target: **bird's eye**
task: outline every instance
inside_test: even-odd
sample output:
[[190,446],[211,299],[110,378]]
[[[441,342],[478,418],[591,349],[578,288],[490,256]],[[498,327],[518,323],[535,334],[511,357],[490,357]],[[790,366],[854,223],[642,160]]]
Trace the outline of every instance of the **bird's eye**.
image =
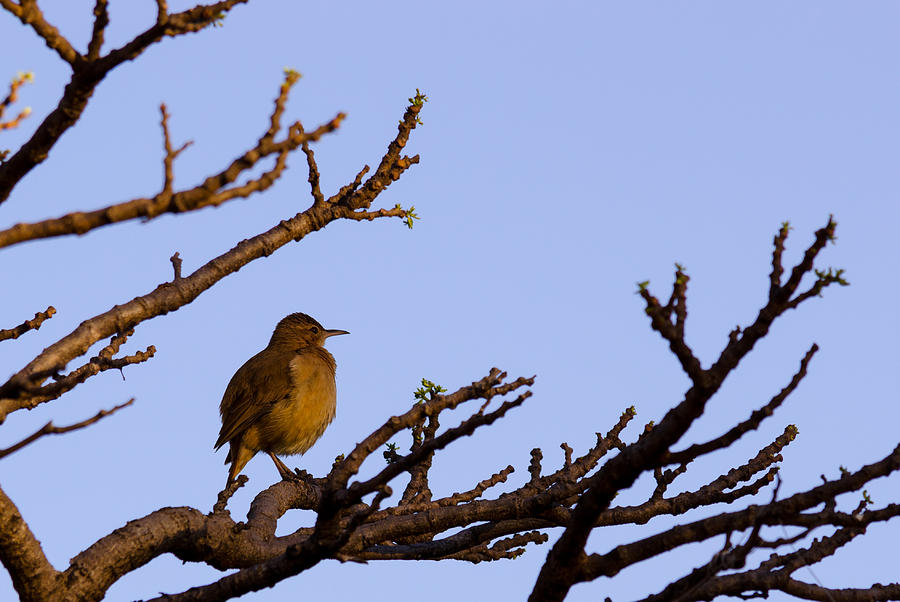
[[310,329],[313,334],[318,334],[319,332],[319,328],[315,326],[314,326]]

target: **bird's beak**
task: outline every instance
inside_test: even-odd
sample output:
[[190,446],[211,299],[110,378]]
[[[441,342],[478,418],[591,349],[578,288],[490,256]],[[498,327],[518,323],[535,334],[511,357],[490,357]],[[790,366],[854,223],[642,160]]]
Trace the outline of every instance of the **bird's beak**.
[[325,338],[337,335],[341,335],[350,334],[349,332],[344,330],[330,329],[326,329],[324,332]]

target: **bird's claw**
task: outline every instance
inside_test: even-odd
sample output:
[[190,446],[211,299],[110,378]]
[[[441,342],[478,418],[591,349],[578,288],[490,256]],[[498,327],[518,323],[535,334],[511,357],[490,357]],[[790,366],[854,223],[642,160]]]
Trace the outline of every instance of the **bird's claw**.
[[282,470],[278,470],[283,480],[297,482],[305,482],[313,478],[311,474],[305,470],[297,468],[290,472],[290,469]]

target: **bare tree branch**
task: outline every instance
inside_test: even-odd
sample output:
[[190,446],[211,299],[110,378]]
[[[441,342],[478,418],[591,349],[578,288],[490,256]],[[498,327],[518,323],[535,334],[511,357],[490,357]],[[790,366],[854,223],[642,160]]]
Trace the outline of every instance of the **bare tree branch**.
[[48,600],[56,584],[57,573],[46,557],[39,542],[30,529],[16,506],[1,488],[0,490],[0,561],[8,572],[15,588],[23,600]]
[[[549,541],[548,529],[563,529],[537,577],[531,600],[562,600],[574,583],[615,575],[647,558],[680,553],[684,546],[723,537],[721,548],[702,566],[665,585],[646,600],[709,600],[725,595],[748,599],[777,591],[812,600],[876,600],[900,597],[900,583],[853,589],[833,589],[796,580],[794,573],[833,555],[872,526],[900,517],[900,502],[877,507],[862,487],[900,471],[900,444],[878,461],[779,499],[777,484],[769,502],[755,503],[765,488],[777,481],[782,455],[798,434],[789,424],[768,444],[709,474],[697,458],[731,448],[743,435],[760,427],[799,386],[818,347],[813,344],[788,384],[761,407],[717,437],[672,451],[725,381],[779,317],[834,285],[847,285],[842,269],[815,269],[820,252],[833,240],[836,224],[831,217],[786,276],[782,260],[790,226],[784,222],[774,237],[767,298],[752,323],[732,329],[718,358],[706,369],[686,339],[688,273],[676,263],[673,283],[664,305],[643,282],[638,287],[651,328],[660,334],[691,383],[689,389],[658,423],[648,422],[624,436],[637,411],[631,406],[586,451],[561,443],[561,457],[546,458],[539,447],[532,450],[526,474],[517,480],[513,464],[497,460],[497,472],[466,474],[454,489],[435,491],[434,457],[448,446],[501,419],[529,398],[534,377],[511,380],[498,370],[451,393],[424,379],[407,411],[391,417],[335,461],[327,475],[318,478],[299,470],[254,496],[244,522],[234,521],[227,505],[248,477],[241,476],[216,495],[209,513],[187,507],[165,507],[129,522],[83,549],[62,572],[55,569],[14,503],[0,489],[0,559],[22,601],[101,600],[115,582],[164,554],[234,573],[158,600],[224,600],[272,586],[327,559],[361,562],[380,560],[453,560],[476,563],[518,558],[529,545]],[[417,90],[375,170],[366,165],[331,197],[322,191],[320,169],[310,144],[338,128],[343,114],[307,133],[299,121],[282,126],[289,94],[301,75],[288,68],[260,137],[239,156],[190,188],[175,189],[175,161],[190,144],[174,144],[168,110],[161,105],[162,183],[158,194],[0,230],[0,248],[31,240],[86,232],[119,222],[194,211],[266,190],[283,175],[289,155],[300,149],[305,154],[311,205],[184,275],[179,252],[171,256],[173,279],[87,320],[20,367],[0,388],[0,417],[56,399],[94,375],[149,360],[156,348],[118,355],[138,324],[188,305],[227,275],[340,219],[363,221],[395,216],[412,228],[416,208],[373,207],[374,199],[420,159],[402,154],[427,98]],[[91,36],[83,55],[45,18],[35,0],[0,0],[0,6],[33,29],[73,70],[58,105],[7,162],[8,151],[0,152],[0,204],[29,172],[46,158],[61,136],[78,121],[95,89],[109,72],[167,36],[185,35],[219,23],[240,0],[225,0],[170,14],[166,0],[156,0],[156,22],[122,46],[103,53],[110,17],[107,0],[94,0]],[[685,517],[669,529],[642,532],[596,554],[584,547],[593,529],[618,525],[641,526],[662,515]],[[3,459],[44,436],[86,428],[131,403],[134,399],[62,428],[49,423],[0,453]],[[0,107],[0,130],[18,126],[27,113],[2,121],[29,75],[16,77]],[[16,327],[0,331],[0,342],[36,329],[56,311],[51,307]],[[282,518],[293,509],[313,511],[316,520],[284,534]],[[613,506],[623,490],[645,495],[630,506]],[[767,550],[767,559],[748,567],[753,550]],[[108,336],[110,340],[89,360],[82,357]],[[399,477],[405,486],[392,503],[392,486]],[[406,454],[390,441],[412,439]],[[729,504],[726,512],[710,512],[715,504]],[[795,530],[774,538],[772,528]],[[859,494],[849,505],[839,496]],[[689,480],[706,485],[679,488]],[[638,478],[653,475],[648,488]]]
[[[218,21],[235,6],[249,0],[226,0],[206,5],[200,5],[176,14],[166,14],[151,27],[120,48],[112,50],[105,56],[90,57],[79,54],[59,31],[45,20],[35,0],[28,0],[19,5],[9,0],[3,0],[0,5],[28,25],[72,67],[72,76],[58,105],[42,122],[28,141],[6,161],[0,164],[0,204],[6,201],[16,184],[37,165],[44,161],[61,136],[78,121],[96,87],[109,72],[124,62],[135,59],[148,47],[166,37],[199,31]],[[95,34],[103,29],[99,25],[101,17],[96,17]],[[99,53],[99,42],[92,42]]]
[[[58,398],[92,376],[108,370],[122,370],[125,366],[145,362],[154,356],[156,351],[155,347],[151,345],[146,350],[116,358],[112,357],[119,351],[121,346],[134,331],[130,330],[125,333],[117,335],[111,338],[110,343],[88,362],[64,375],[59,374],[59,366],[47,370],[36,375],[35,381],[29,381],[24,384],[19,392],[18,400],[22,408],[30,409],[38,405]],[[45,385],[36,384],[44,381],[47,376],[52,376],[55,382]]]
[[175,252],[170,258],[173,268],[173,280],[178,280],[182,278],[182,265],[183,261],[180,256],[179,252]]
[[[208,177],[201,183],[191,188],[176,192],[172,191],[174,177],[173,168],[174,159],[189,146],[189,142],[176,149],[172,147],[168,126],[169,115],[164,104],[161,109],[165,152],[163,190],[153,197],[136,199],[87,212],[73,212],[60,217],[32,223],[20,223],[0,232],[0,247],[10,246],[25,241],[74,234],[83,234],[100,227],[137,218],[148,221],[166,213],[183,213],[221,204],[237,198],[244,198],[269,188],[280,178],[286,166],[287,155],[309,141],[315,141],[338,128],[344,116],[340,113],[333,119],[306,134],[298,122],[289,127],[284,140],[273,141],[277,131],[267,130],[254,146],[216,174]],[[277,159],[274,167],[238,186],[230,187],[240,176],[252,169],[261,161],[274,155]],[[276,113],[280,113],[295,80],[288,77],[288,85],[283,85],[276,101]]]
[[96,60],[99,56],[100,51],[103,43],[105,30],[109,23],[108,4],[107,0],[96,0],[94,11],[94,20],[91,38],[88,47],[87,60]]
[[[802,259],[793,269],[787,283],[770,293],[768,302],[751,325],[730,339],[717,360],[709,369],[703,370],[683,339],[670,317],[674,307],[673,302],[663,308],[643,284],[639,291],[646,304],[646,311],[651,319],[651,326],[666,339],[692,383],[683,400],[666,414],[659,424],[637,442],[609,461],[589,480],[590,487],[577,503],[568,526],[549,554],[529,600],[562,601],[573,584],[585,578],[584,568],[587,562],[584,547],[598,517],[619,490],[629,487],[643,471],[660,465],[666,452],[703,412],[706,404],[727,376],[762,337],[766,335],[772,323],[779,315],[792,308],[791,300],[804,274],[811,272],[815,258],[829,240],[833,240],[836,224],[830,217],[826,226],[817,231],[815,238]],[[679,290],[673,290],[673,298],[680,299],[684,294]],[[685,280],[676,278],[675,289]]]
[[[377,498],[370,504],[359,504],[355,493],[370,486],[342,485],[346,467],[339,463],[329,478],[306,481],[282,481],[260,494],[252,504],[247,523],[238,529],[225,510],[226,501],[242,483],[233,484],[220,494],[213,513],[205,516],[190,508],[167,508],[131,522],[75,557],[65,575],[69,594],[76,597],[91,597],[101,593],[118,578],[161,554],[172,553],[185,560],[203,561],[219,568],[243,568],[240,575],[180,594],[178,599],[214,599],[225,592],[249,591],[273,584],[285,576],[305,570],[324,557],[356,558],[362,540],[354,537],[367,529],[361,537],[386,537],[370,527],[390,528],[390,523],[404,518],[378,511],[378,502],[387,496],[386,481],[400,473],[394,470],[383,471],[365,483],[380,482],[373,486]],[[402,424],[412,421],[422,411],[433,413],[473,400],[505,395],[528,383],[529,379],[519,379],[503,385],[496,370],[486,378],[447,396],[440,396],[414,407],[395,422]],[[275,521],[290,508],[315,509],[321,518],[313,529],[305,528],[285,537],[274,537]],[[515,406],[524,396],[502,404],[492,414],[475,414],[477,425],[472,418],[434,438],[434,446],[444,446],[493,421],[491,415]],[[352,465],[369,446],[363,443],[347,456]],[[445,503],[442,508],[456,512],[455,522],[460,524],[465,510]],[[503,558],[511,548],[501,547],[487,553]],[[382,426],[367,441],[383,433]],[[485,542],[479,539],[471,545],[479,547]],[[335,490],[343,491],[344,495],[334,495]],[[109,554],[113,546],[117,554]],[[525,541],[517,538],[512,543]]]
[[0,0],[0,5],[19,19],[22,23],[31,27],[43,39],[47,46],[55,51],[66,62],[74,66],[79,54],[71,45],[66,38],[61,35],[58,29],[47,21],[37,4],[36,0],[23,0],[18,4],[10,0]]
[[84,428],[99,421],[103,418],[112,414],[121,409],[130,405],[134,402],[134,398],[132,398],[121,404],[115,406],[109,410],[100,410],[97,414],[90,418],[71,425],[60,427],[53,425],[52,421],[48,422],[40,429],[31,435],[11,446],[4,449],[0,449],[0,458],[5,457],[19,450],[40,438],[46,435],[55,434],[61,434]]
[[315,203],[324,203],[325,200],[320,188],[319,182],[320,176],[313,152],[305,140],[302,144],[302,148],[307,158],[309,174],[308,180],[311,188],[311,193]]
[[160,105],[161,119],[161,127],[163,131],[164,145],[165,154],[164,159],[164,177],[163,188],[161,197],[171,199],[173,192],[173,187],[174,177],[173,168],[174,160],[187,148],[192,144],[192,141],[187,141],[177,149],[174,149],[171,140],[168,122],[170,116],[164,103]]
[[142,321],[173,311],[188,304],[218,281],[256,259],[267,256],[291,241],[297,241],[337,219],[352,217],[355,208],[367,208],[376,195],[385,189],[418,159],[400,158],[399,154],[415,125],[421,105],[411,104],[398,129],[398,134],[375,173],[361,189],[313,206],[289,219],[280,222],[269,230],[239,243],[230,250],[206,263],[191,274],[176,281],[163,283],[151,292],[119,305],[82,323],[73,332],[50,346],[0,387],[0,423],[10,412],[32,407],[47,400],[29,398],[23,395],[32,385],[32,380],[54,372],[73,359],[85,353],[91,345],[104,337],[130,330]]
[[27,320],[21,324],[11,329],[0,329],[0,341],[14,339],[29,331],[39,329],[42,323],[53,316],[57,312],[53,306],[49,306],[45,311],[36,313],[33,319]]
[[743,421],[716,439],[700,444],[695,444],[682,451],[668,453],[663,460],[665,464],[680,464],[689,462],[701,456],[730,446],[745,434],[758,428],[762,421],[771,416],[775,411],[797,387],[806,375],[809,363],[820,347],[814,343],[801,360],[799,369],[788,384],[763,407],[753,412],[749,418]]
[[[23,120],[29,116],[31,112],[30,108],[26,107],[20,111],[18,115],[12,119],[7,121],[3,121],[3,117],[7,109],[18,100],[18,91],[21,86],[33,79],[31,73],[22,73],[14,77],[10,84],[10,90],[8,94],[0,103],[0,131],[13,129],[19,126]],[[0,162],[4,161],[9,151],[3,151],[0,155]]]

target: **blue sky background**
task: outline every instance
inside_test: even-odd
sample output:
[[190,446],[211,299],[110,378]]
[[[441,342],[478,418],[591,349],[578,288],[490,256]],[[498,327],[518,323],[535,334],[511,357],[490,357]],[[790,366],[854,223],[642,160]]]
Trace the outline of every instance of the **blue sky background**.
[[[561,441],[582,452],[633,403],[639,412],[628,437],[680,400],[688,382],[644,315],[634,283],[648,278],[656,295],[667,297],[676,260],[690,272],[688,341],[708,366],[736,324],[748,324],[765,299],[772,237],[784,219],[794,225],[785,260],[794,262],[832,212],[838,222],[838,244],[822,253],[819,266],[845,267],[851,284],[786,315],[727,383],[685,442],[716,436],[782,389],[812,341],[822,346],[805,381],[783,409],[732,450],[697,463],[682,480],[683,488],[705,483],[755,454],[791,423],[801,432],[784,456],[782,496],[882,457],[897,443],[897,314],[898,132],[900,117],[898,4],[819,2],[440,3],[256,2],[234,9],[222,27],[159,43],[106,78],[79,122],[0,207],[1,227],[156,194],[162,179],[159,103],[168,103],[174,140],[195,142],[176,162],[176,187],[191,187],[254,144],[263,131],[286,65],[303,73],[285,116],[312,127],[343,110],[349,115],[339,131],[315,146],[326,195],[349,181],[363,164],[378,162],[411,95],[420,87],[430,98],[408,149],[423,159],[380,198],[380,206],[415,205],[422,219],[411,232],[401,222],[336,223],[230,276],[187,307],[139,326],[126,350],[157,346],[157,357],[143,365],[97,376],[56,402],[6,420],[0,446],[15,442],[50,419],[66,425],[135,396],[136,405],[84,431],[40,441],[0,463],[0,479],[57,567],[110,530],[163,506],[211,507],[225,479],[224,453],[211,451],[219,429],[218,402],[233,371],[266,344],[275,322],[299,310],[353,334],[328,342],[338,362],[339,415],[314,450],[288,462],[319,474],[390,415],[405,411],[422,376],[455,390],[500,366],[512,376],[538,374],[534,398],[496,425],[440,454],[432,472],[436,495],[462,490],[511,463],[513,485],[526,478],[530,449],[540,446],[551,469],[562,462]],[[220,208],[97,230],[88,235],[22,244],[0,253],[4,286],[2,326],[11,327],[52,303],[59,313],[37,332],[0,347],[3,378],[85,319],[171,279],[171,253],[180,251],[186,272],[309,205],[304,158],[297,154],[274,190]],[[550,545],[530,548],[520,560],[483,564],[402,562],[344,565],[331,561],[247,600],[288,600],[325,594],[331,599],[525,599]],[[21,129],[0,135],[0,148],[16,148],[57,103],[69,70],[30,30],[5,13],[0,19],[0,79],[31,70],[37,79],[20,96],[35,112]],[[896,581],[896,522],[877,527],[814,570],[824,586],[844,587]],[[720,539],[573,589],[568,600],[639,599],[706,560],[723,543]],[[165,557],[120,581],[109,591],[109,600],[144,598],[213,581],[218,572]],[[113,1],[106,49],[122,44],[154,22],[155,3]],[[44,2],[45,15],[81,50],[90,35],[92,1]],[[229,504],[235,518],[243,518],[251,497],[278,478],[264,456],[247,465],[250,482]],[[620,542],[660,531],[672,522],[659,519],[641,528],[606,530],[593,535],[589,551],[606,551]],[[897,478],[867,488],[878,506],[897,500]],[[636,504],[653,489],[643,480],[620,499]],[[284,519],[282,533],[311,519],[297,510]],[[1,575],[0,600],[15,596],[6,574]]]

